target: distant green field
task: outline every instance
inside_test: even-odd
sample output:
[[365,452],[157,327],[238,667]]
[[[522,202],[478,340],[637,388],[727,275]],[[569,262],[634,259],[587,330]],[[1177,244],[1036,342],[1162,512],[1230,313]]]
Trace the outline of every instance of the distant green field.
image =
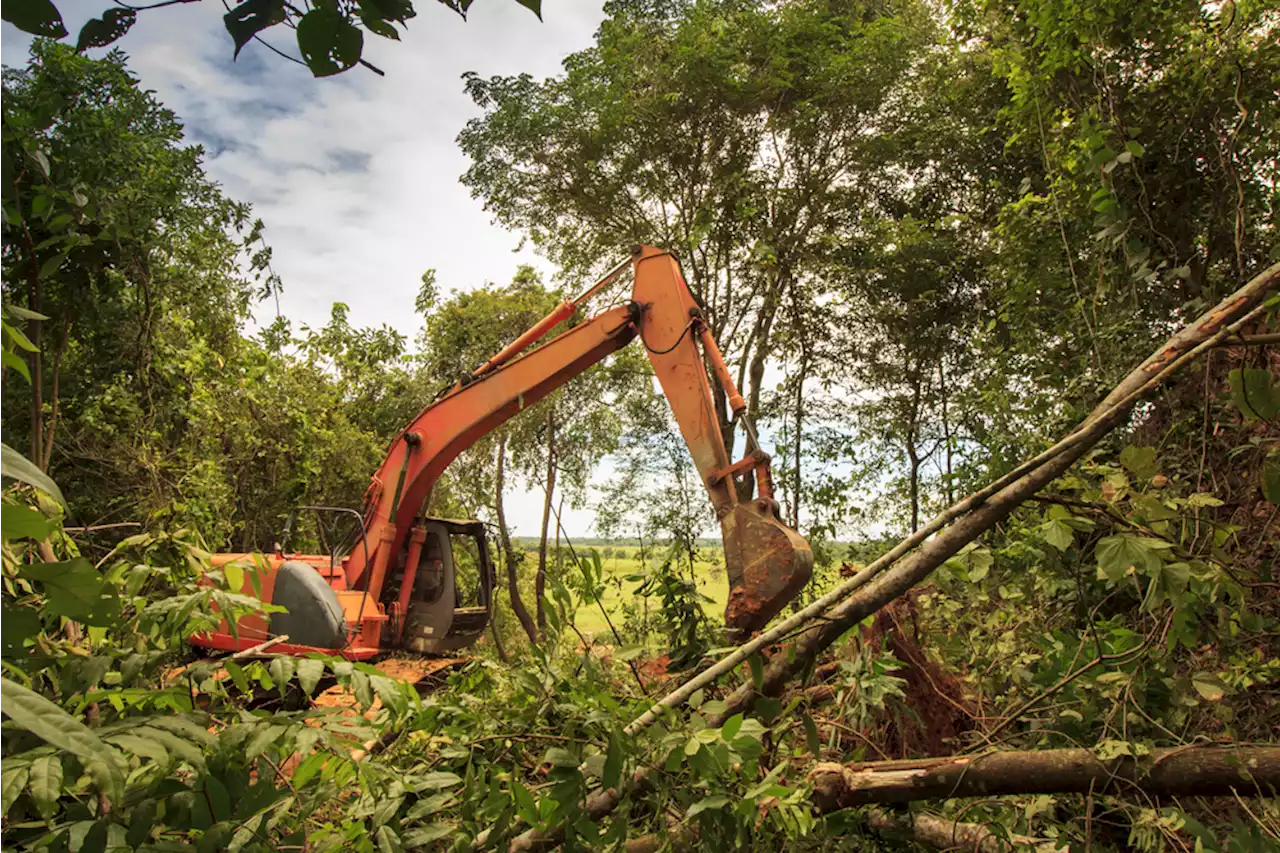
[[[717,620],[722,619],[728,595],[728,582],[722,565],[714,573],[712,562],[698,561],[695,566],[700,592],[714,600],[703,605],[709,616]],[[633,595],[638,583],[623,580],[621,593],[616,585],[609,583],[601,602],[617,626],[621,620],[621,603],[629,595],[638,601],[640,597]],[[600,608],[593,603],[585,603],[579,608],[575,622],[578,629],[588,635],[608,634],[608,627]],[[625,558],[614,556],[607,558],[602,554],[602,562],[606,578],[622,578],[640,571],[640,563],[633,555],[635,549],[623,549],[632,555]],[[650,607],[660,606],[660,602],[651,600]],[[602,552],[603,548],[593,549]],[[579,548],[580,556],[583,549]]]

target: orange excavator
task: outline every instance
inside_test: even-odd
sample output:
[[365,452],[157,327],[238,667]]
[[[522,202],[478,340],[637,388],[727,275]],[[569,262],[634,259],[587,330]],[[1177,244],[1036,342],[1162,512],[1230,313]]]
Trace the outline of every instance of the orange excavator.
[[[255,565],[250,554],[217,554],[213,567],[246,566],[242,592],[285,609],[242,616],[233,632],[225,621],[218,631],[193,637],[194,644],[220,650],[242,651],[275,639],[274,654],[327,653],[361,661],[401,649],[436,655],[469,646],[480,637],[491,617],[496,578],[482,521],[433,519],[422,514],[434,484],[452,460],[482,437],[634,339],[642,341],[720,522],[730,591],[725,616],[727,627],[740,637],[760,629],[795,596],[810,578],[813,557],[807,541],[781,522],[771,480],[769,457],[757,448],[733,463],[723,441],[709,383],[707,365],[726,394],[730,409],[756,444],[741,396],[673,254],[650,247],[639,247],[580,297],[565,302],[430,404],[394,439],[367,492],[363,512],[324,507],[303,507],[313,511],[345,513],[359,524],[331,555],[286,553],[282,544]],[[576,325],[536,349],[528,350],[628,268],[635,270],[632,299]],[[754,498],[740,501],[738,480],[754,476]]]

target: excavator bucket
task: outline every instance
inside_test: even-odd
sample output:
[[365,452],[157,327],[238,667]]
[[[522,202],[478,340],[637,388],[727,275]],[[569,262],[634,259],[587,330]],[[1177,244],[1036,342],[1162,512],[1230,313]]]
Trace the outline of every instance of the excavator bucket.
[[813,554],[806,540],[779,520],[772,512],[772,501],[758,500],[737,505],[721,519],[726,567],[730,588],[725,616],[727,628],[738,637],[745,637],[762,628],[792,600],[810,579],[813,563]]

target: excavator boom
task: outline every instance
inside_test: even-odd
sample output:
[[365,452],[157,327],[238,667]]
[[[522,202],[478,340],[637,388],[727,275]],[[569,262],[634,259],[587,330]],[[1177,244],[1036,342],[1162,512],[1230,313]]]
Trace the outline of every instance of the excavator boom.
[[[759,629],[783,608],[809,580],[813,555],[806,541],[781,521],[773,494],[768,455],[753,448],[744,459],[732,463],[721,433],[707,372],[708,363],[724,390],[734,415],[745,419],[745,406],[674,256],[653,247],[641,247],[580,298],[562,303],[539,323],[420,412],[393,441],[366,494],[360,544],[344,557],[340,569],[328,558],[276,554],[270,571],[305,563],[312,566],[338,602],[327,606],[335,621],[340,610],[348,635],[342,653],[359,658],[406,645],[413,610],[425,607],[420,601],[424,580],[437,596],[444,555],[432,537],[463,529],[422,517],[424,505],[441,473],[465,449],[554,390],[638,337],[644,346],[721,524],[730,593],[725,616],[729,629],[743,635]],[[635,271],[632,300],[574,326],[536,349],[528,349],[576,311],[585,300],[629,266]],[[220,648],[241,648],[274,631],[270,626],[242,623],[234,642],[220,632],[197,641]],[[755,494],[753,499],[740,500],[737,478],[754,476]],[[287,583],[318,584],[298,569]],[[484,618],[487,622],[492,580],[485,576]],[[216,565],[241,555],[218,555]],[[325,596],[318,587],[302,598]],[[478,637],[473,619],[467,637]],[[483,574],[492,570],[482,556]]]

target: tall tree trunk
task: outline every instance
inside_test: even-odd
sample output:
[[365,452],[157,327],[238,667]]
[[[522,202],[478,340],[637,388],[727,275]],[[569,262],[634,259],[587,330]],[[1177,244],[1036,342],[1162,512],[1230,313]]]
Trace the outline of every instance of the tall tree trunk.
[[941,417],[944,436],[945,478],[945,492],[948,505],[954,504],[955,500],[954,493],[952,447],[953,443],[949,420],[948,407],[948,388],[946,384],[945,369],[945,358],[939,358],[939,377],[940,383],[939,390],[941,409]]
[[518,587],[517,566],[520,561],[513,547],[506,523],[503,501],[506,436],[499,439],[495,480],[495,508],[505,561],[509,595],[513,611],[532,643],[538,643],[538,633],[535,624],[521,598]]
[[50,403],[51,407],[49,420],[44,429],[45,434],[42,454],[40,464],[43,469],[47,470],[51,461],[55,435],[59,419],[59,385],[61,361],[66,348],[69,335],[70,319],[66,318],[63,322],[52,366]]
[[793,443],[793,495],[791,519],[791,525],[793,529],[799,529],[802,480],[801,461],[803,410],[803,390],[809,364],[808,353],[804,352],[801,358],[800,370],[795,393],[795,433]]
[[913,534],[919,527],[919,472],[921,465],[918,446],[920,430],[920,415],[923,379],[918,369],[913,375],[912,402],[909,414],[909,421],[907,425],[906,448],[909,460],[909,489],[911,520],[910,527]]
[[[42,320],[33,318],[27,321],[26,334],[36,349],[28,354],[31,384],[29,460],[43,471],[46,465],[42,459],[43,443],[43,393]],[[40,265],[30,232],[24,224],[23,233],[25,248],[28,258],[28,310],[42,314],[42,289],[40,277]]]
[[543,515],[538,566],[535,578],[535,586],[537,626],[540,632],[545,632],[546,626],[545,610],[543,601],[546,583],[547,556],[548,538],[553,496],[556,478],[556,454],[554,409],[548,411],[547,469],[546,473],[544,511]]

